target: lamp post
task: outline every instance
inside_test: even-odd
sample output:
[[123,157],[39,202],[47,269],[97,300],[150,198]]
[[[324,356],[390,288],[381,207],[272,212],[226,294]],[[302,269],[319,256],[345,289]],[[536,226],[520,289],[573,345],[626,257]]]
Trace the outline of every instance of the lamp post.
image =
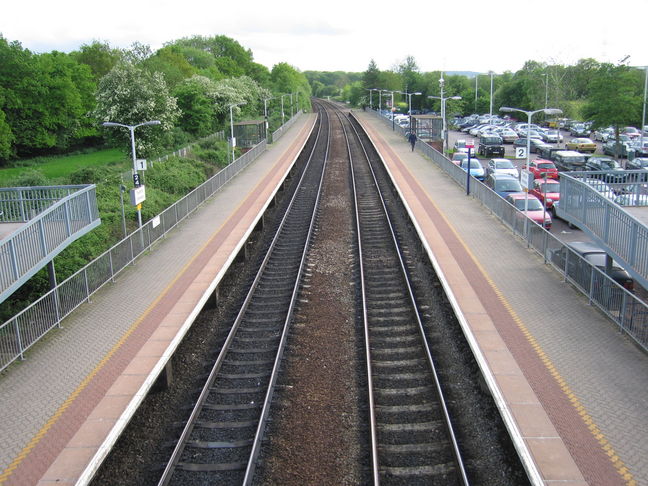
[[401,91],[396,91],[399,93],[406,95],[408,98],[408,105],[409,123],[410,131],[412,127],[411,119],[412,115],[411,114],[411,99],[412,95],[423,95],[421,94],[423,93],[419,92],[410,93],[406,91],[405,92]]
[[269,98],[264,98],[264,110],[265,130],[265,136],[267,142],[268,137],[269,123],[267,107],[267,102],[271,100],[276,98],[277,97],[273,97]]
[[[518,112],[525,113],[528,118],[528,125],[527,130],[530,130],[531,121],[534,114],[542,112],[548,115],[558,115],[564,113],[559,108],[547,108],[531,111],[524,110],[517,108],[509,107],[505,107],[500,107],[500,111],[507,112]],[[526,214],[528,209],[528,188],[525,188],[525,238],[527,237],[528,221],[528,215]],[[528,171],[530,164],[530,138],[527,134],[526,159],[526,166]],[[522,180],[522,171],[520,171],[520,180]],[[544,226],[544,220],[543,222],[543,228]]]
[[[131,143],[134,183],[135,181],[135,174],[137,174],[136,156],[135,139],[134,133],[135,129],[141,126],[158,125],[162,123],[158,120],[151,120],[134,125],[130,125],[119,123],[107,121],[102,123],[102,126],[109,127],[120,127],[129,129],[130,133]],[[141,203],[136,205],[137,211],[138,221],[138,225],[141,229],[142,225],[141,208]]]
[[476,74],[475,77],[475,113],[477,113],[478,92],[478,78],[479,74]]
[[292,119],[294,115],[293,104],[293,93],[290,93],[291,112],[291,119]]
[[233,124],[233,108],[237,106],[241,106],[246,104],[246,102],[241,102],[239,103],[231,104],[229,105],[230,117],[231,138],[232,152],[232,161],[230,162],[234,162],[235,158],[235,150],[236,142],[234,137]]
[[490,79],[490,92],[489,113],[489,124],[492,124],[493,110],[493,77],[494,73],[493,71],[489,71]]
[[392,121],[392,130],[395,130],[395,126],[394,113],[395,112],[394,105],[394,91],[387,90],[383,90],[384,92],[392,94],[391,95],[391,101]]
[[282,123],[282,127],[285,123],[285,119],[284,106],[284,102],[283,100],[284,96],[290,96],[287,94],[283,94],[285,95],[281,95],[281,107]]
[[545,81],[545,101],[544,108],[546,109],[548,105],[548,73],[542,73],[541,75],[544,77]]
[[642,122],[640,133],[640,148],[643,152],[644,129],[646,122],[646,104],[647,100],[648,82],[648,66],[644,67],[645,72],[644,95],[643,99]]
[[442,148],[444,156],[447,151],[447,135],[446,112],[446,100],[460,100],[463,98],[460,96],[443,97],[433,96],[428,96],[428,98],[433,99],[437,99],[441,100],[441,105],[442,127],[442,139],[443,146]]

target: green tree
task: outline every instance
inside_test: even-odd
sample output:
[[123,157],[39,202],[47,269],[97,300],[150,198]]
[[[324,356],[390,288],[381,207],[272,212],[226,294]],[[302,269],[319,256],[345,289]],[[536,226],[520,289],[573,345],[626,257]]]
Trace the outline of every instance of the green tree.
[[159,50],[143,62],[144,68],[153,73],[158,72],[162,73],[169,88],[172,89],[184,80],[196,74],[197,69],[189,63],[179,48],[175,46],[166,46]]
[[70,55],[78,62],[89,66],[96,81],[97,81],[111,70],[121,58],[122,54],[120,50],[111,48],[108,44],[96,40],[89,44],[82,45],[79,51],[73,51]]
[[380,71],[377,66],[377,65],[372,58],[367,69],[363,74],[363,84],[365,89],[380,89]]
[[[100,82],[97,91],[97,105],[93,115],[101,122],[108,121],[131,125],[150,120],[157,120],[161,121],[161,126],[150,126],[137,132],[136,141],[136,150],[138,155],[150,155],[162,137],[162,131],[171,130],[180,114],[176,99],[170,95],[167,86],[161,73],[152,73],[137,67],[130,63],[123,62],[114,67]],[[108,138],[121,141],[125,148],[130,152],[130,133],[124,129],[109,128],[104,132]]]

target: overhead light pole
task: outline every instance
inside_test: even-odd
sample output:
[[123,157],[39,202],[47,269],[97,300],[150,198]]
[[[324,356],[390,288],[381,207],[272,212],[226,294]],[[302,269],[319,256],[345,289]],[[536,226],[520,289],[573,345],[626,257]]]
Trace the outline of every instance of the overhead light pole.
[[264,98],[264,110],[265,130],[265,137],[266,141],[268,140],[269,122],[267,106],[267,102],[273,99],[276,99],[276,97],[271,97],[269,98]]
[[[507,112],[516,112],[525,113],[528,118],[528,122],[527,131],[529,131],[531,126],[532,118],[534,114],[542,112],[548,115],[558,115],[563,113],[561,109],[555,108],[547,108],[531,111],[524,110],[517,108],[509,107],[503,106],[505,107],[500,107],[500,111]],[[528,234],[528,187],[525,190],[525,238]],[[528,171],[530,164],[530,138],[527,132],[526,161],[526,166]],[[520,180],[522,180],[522,171],[520,171]],[[544,220],[543,222],[543,228],[544,226]]]
[[411,101],[412,95],[423,95],[421,94],[423,93],[419,92],[410,93],[406,91],[405,92],[401,91],[396,91],[399,93],[406,95],[408,98],[408,105],[409,123],[410,131],[412,127],[411,119],[412,115],[411,111],[412,111],[411,105]]
[[[137,171],[136,152],[135,137],[134,133],[136,128],[143,126],[155,125],[159,125],[162,123],[158,120],[152,120],[133,125],[131,125],[107,121],[102,123],[102,126],[107,127],[119,127],[126,128],[130,131],[131,145],[133,169],[132,170],[133,178],[135,187],[140,187],[139,182],[139,177],[136,177]],[[141,203],[136,204],[138,221],[138,225],[141,229],[142,225],[141,208]]]
[[283,100],[284,96],[289,96],[288,94],[284,94],[282,95],[281,96],[281,107],[282,123],[282,127],[285,123],[285,117],[284,106],[284,102]]
[[442,129],[442,139],[443,146],[442,148],[444,156],[447,151],[447,133],[446,110],[446,100],[460,100],[463,98],[460,96],[443,97],[433,96],[428,96],[428,98],[433,99],[439,99],[441,102]]
[[394,91],[387,90],[383,90],[384,92],[392,94],[391,95],[391,102],[392,122],[392,130],[395,130],[395,126],[394,115],[395,111],[394,102]]
[[233,124],[233,108],[239,106],[245,105],[247,103],[245,102],[241,102],[239,103],[231,104],[229,105],[230,117],[231,138],[232,154],[232,158],[231,162],[234,162],[235,158],[235,151],[236,141],[234,137]]
[[489,113],[489,124],[492,124],[493,120],[492,121],[493,113],[493,79],[494,73],[493,71],[489,71],[490,79],[490,92]]

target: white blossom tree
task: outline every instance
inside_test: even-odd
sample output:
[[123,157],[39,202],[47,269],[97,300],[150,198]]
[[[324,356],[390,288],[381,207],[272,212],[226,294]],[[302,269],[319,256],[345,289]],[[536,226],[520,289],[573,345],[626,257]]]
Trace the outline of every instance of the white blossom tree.
[[[172,129],[180,114],[176,99],[170,95],[167,86],[161,73],[152,73],[141,69],[129,63],[119,63],[101,79],[97,91],[97,104],[93,114],[101,122],[108,121],[131,125],[151,120],[159,120],[162,125],[148,127],[137,132],[136,137],[136,150],[138,155],[145,155],[150,154],[162,136],[163,131]],[[130,133],[126,130],[111,129],[106,132],[106,136],[111,138],[130,142]]]

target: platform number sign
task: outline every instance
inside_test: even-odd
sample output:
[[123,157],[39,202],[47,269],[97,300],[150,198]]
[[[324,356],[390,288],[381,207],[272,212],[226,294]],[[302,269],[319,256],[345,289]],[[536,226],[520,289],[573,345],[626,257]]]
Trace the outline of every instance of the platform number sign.
[[515,150],[515,158],[518,159],[525,159],[527,155],[527,148],[525,147],[516,147]]

